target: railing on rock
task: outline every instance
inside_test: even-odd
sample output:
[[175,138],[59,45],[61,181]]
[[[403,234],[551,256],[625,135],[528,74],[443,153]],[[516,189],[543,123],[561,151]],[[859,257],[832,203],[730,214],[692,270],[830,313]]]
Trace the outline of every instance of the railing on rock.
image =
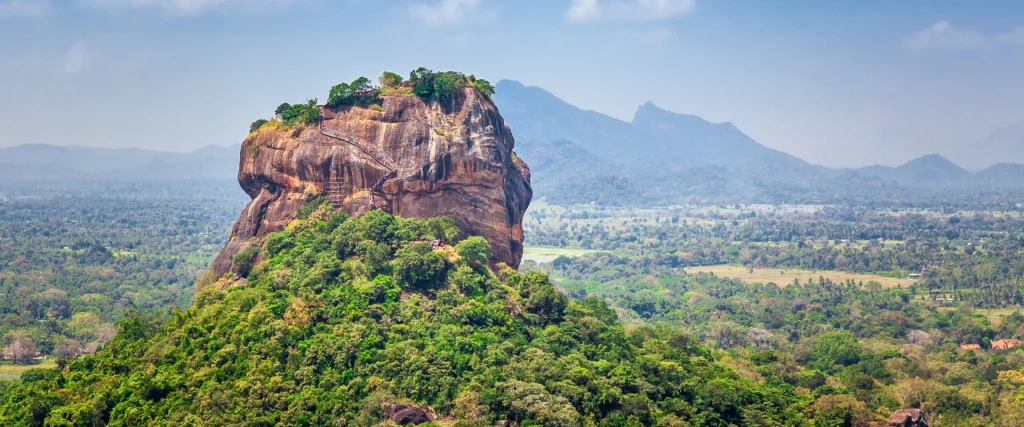
[[[355,137],[325,127],[321,121],[319,128],[321,134],[345,142],[358,148],[375,161],[386,168],[389,171],[377,181],[370,190],[370,199],[371,209],[376,209],[375,193],[379,191],[386,181],[391,178],[397,176],[398,165],[389,155],[379,148],[362,143]],[[332,203],[336,206],[341,206],[348,188],[342,181],[336,179],[325,182],[325,191]]]
[[386,168],[391,172],[396,172],[398,167],[397,163],[381,149],[361,143],[357,138],[339,132],[321,125],[320,130],[320,134],[345,142],[358,148],[377,162]]

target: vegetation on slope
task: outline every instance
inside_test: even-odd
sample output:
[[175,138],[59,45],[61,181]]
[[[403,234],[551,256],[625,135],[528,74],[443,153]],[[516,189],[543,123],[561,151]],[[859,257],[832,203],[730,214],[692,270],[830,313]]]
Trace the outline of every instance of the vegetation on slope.
[[[760,384],[743,378],[712,359],[688,337],[670,328],[642,328],[627,334],[610,308],[597,299],[570,301],[537,272],[521,274],[506,267],[494,275],[486,266],[489,247],[482,238],[471,238],[433,251],[428,241],[439,237],[454,243],[457,231],[449,219],[409,220],[374,211],[356,220],[323,205],[309,216],[266,238],[245,285],[222,289],[211,285],[199,291],[191,308],[176,312],[163,324],[148,316],[133,316],[121,322],[116,338],[95,355],[65,363],[57,370],[26,371],[19,384],[0,382],[0,425],[372,425],[384,422],[386,410],[399,403],[431,408],[441,415],[436,424],[489,425],[504,419],[527,425],[669,425],[806,425],[805,402],[786,384]],[[849,414],[840,408],[834,412],[840,421]]]
[[[486,99],[491,100],[495,92],[495,88],[489,81],[454,71],[437,72],[421,67],[410,73],[409,79],[405,80],[397,73],[386,71],[378,78],[379,86],[375,86],[368,77],[360,77],[351,82],[337,84],[330,89],[326,103],[328,107],[356,106],[383,111],[380,96],[417,96],[427,102],[436,100],[442,104],[450,104],[465,87],[475,87]],[[283,127],[306,126],[317,123],[320,117],[320,112],[315,98],[300,104],[281,104],[275,111],[275,117],[270,119],[259,119],[251,123],[249,128],[250,134],[265,129],[274,129]]]

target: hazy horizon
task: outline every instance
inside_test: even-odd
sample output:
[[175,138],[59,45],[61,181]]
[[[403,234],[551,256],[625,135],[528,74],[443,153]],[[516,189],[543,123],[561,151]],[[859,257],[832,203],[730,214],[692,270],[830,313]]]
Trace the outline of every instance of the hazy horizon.
[[606,0],[506,3],[482,0],[421,0],[382,5],[367,1],[285,0],[82,0],[76,1],[6,0],[0,8],[0,121],[7,131],[0,148],[32,143],[110,147],[129,147],[185,152],[209,145],[225,146],[240,143],[251,120],[268,116],[278,103],[325,97],[330,85],[390,70],[404,74],[419,66],[466,71],[495,82],[506,78],[542,88],[577,107],[629,121],[637,106],[650,101],[669,111],[699,116],[711,122],[730,122],[762,144],[828,167],[891,166],[937,152],[971,170],[988,161],[974,157],[976,143],[999,129],[1024,123],[1024,88],[1017,84],[1024,62],[1024,4],[1002,0],[979,4],[882,2],[810,3]]

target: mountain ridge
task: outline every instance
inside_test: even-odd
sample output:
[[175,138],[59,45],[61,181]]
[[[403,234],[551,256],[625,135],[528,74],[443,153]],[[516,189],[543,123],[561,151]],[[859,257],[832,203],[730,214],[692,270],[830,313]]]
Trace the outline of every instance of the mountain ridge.
[[238,159],[238,146],[207,145],[186,153],[134,148],[109,148],[78,146],[66,146],[36,143],[0,148],[0,164],[10,165],[0,170],[0,180],[41,180],[62,179],[125,180],[228,179],[235,179]]
[[[572,161],[562,164],[538,162],[533,172],[538,176],[538,195],[564,201],[568,192],[582,188],[582,194],[568,201],[580,202],[597,201],[601,180],[616,174],[627,182],[619,188],[632,188],[640,194],[635,198],[670,203],[692,199],[693,193],[758,201],[771,201],[773,196],[764,195],[781,189],[781,194],[796,194],[804,190],[817,192],[809,200],[829,200],[835,193],[862,194],[868,188],[894,183],[902,187],[963,188],[984,187],[1003,188],[1024,186],[1024,172],[1005,166],[999,173],[972,173],[939,155],[922,156],[895,167],[830,168],[812,164],[795,156],[759,143],[730,122],[713,123],[696,115],[682,114],[663,109],[651,101],[641,104],[628,122],[594,111],[577,108],[544,89],[509,80],[501,80],[496,87],[495,101],[516,133],[519,154],[529,161],[541,150],[544,157],[552,157],[552,150],[565,149],[560,157],[569,157],[582,151],[592,155],[596,169],[615,173],[599,175],[590,167],[576,168]],[[543,182],[543,177],[572,176],[565,182]],[[590,185],[579,185],[589,179]]]
[[[944,155],[935,154],[918,157],[898,166],[869,166],[857,168],[827,168],[761,144],[730,122],[713,123],[697,115],[675,113],[648,101],[638,106],[629,122],[597,111],[578,108],[542,88],[510,80],[498,81],[493,99],[515,134],[517,154],[532,164],[538,196],[568,202],[634,203],[640,200],[661,203],[721,199],[720,194],[728,198],[770,200],[762,193],[780,185],[786,195],[816,189],[822,198],[832,191],[862,191],[849,185],[883,185],[890,182],[906,188],[1024,188],[1024,167],[1014,167],[1018,163],[1005,162],[969,171]],[[233,146],[208,145],[186,154],[134,148],[100,148],[38,144],[0,148],[0,180],[90,179],[114,180],[235,179],[239,151]],[[1003,140],[1012,140],[1019,125],[992,132]]]

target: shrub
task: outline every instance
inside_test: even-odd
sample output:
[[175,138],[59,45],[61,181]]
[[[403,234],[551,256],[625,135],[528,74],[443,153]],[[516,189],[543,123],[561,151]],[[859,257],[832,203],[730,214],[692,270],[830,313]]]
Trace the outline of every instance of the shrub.
[[[277,111],[281,111],[279,114],[285,123],[289,125],[311,125],[317,122],[320,117],[320,111],[317,105],[317,99],[311,99],[303,104],[296,104],[292,105],[286,104],[279,106]],[[285,107],[283,111],[280,110]]]
[[440,72],[435,72],[422,67],[410,73],[410,84],[415,94],[425,100],[435,99],[442,103],[447,104],[457,97],[460,89],[470,83],[464,74],[452,71]]
[[434,252],[428,243],[415,243],[397,251],[393,263],[395,271],[395,276],[399,283],[404,287],[416,290],[430,290],[437,289],[445,283],[448,269],[447,260],[439,254]]
[[313,199],[309,201],[298,210],[296,218],[299,219],[307,219],[315,211],[322,205],[326,203],[330,203],[328,199],[324,196],[320,196]]
[[254,133],[258,131],[264,124],[268,123],[268,120],[264,119],[259,119],[253,122],[252,122],[249,129],[250,133]]
[[385,88],[395,88],[400,86],[404,80],[399,74],[388,71],[384,71],[378,79],[380,85]]
[[336,107],[345,105],[366,107],[378,103],[378,92],[372,85],[369,79],[365,77],[360,77],[350,83],[340,83],[331,88],[328,98],[327,105],[331,107]]
[[483,79],[476,79],[473,83],[474,85],[481,93],[486,99],[491,100],[495,90],[494,86],[488,81]]
[[386,87],[379,90],[379,94],[382,96],[395,96],[410,97],[415,96],[412,88],[408,87],[396,87],[390,88]]
[[479,236],[471,236],[456,245],[456,250],[462,260],[475,269],[480,270],[486,268],[487,262],[491,255],[491,248],[488,241],[484,238]]
[[238,275],[242,277],[247,277],[254,265],[259,251],[256,247],[250,247],[241,251],[233,258],[232,263]]

